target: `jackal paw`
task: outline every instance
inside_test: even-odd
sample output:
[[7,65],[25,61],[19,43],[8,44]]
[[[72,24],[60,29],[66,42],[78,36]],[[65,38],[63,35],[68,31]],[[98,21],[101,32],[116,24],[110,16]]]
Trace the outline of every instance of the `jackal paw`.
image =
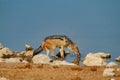
[[58,57],[56,56],[52,56],[54,60],[58,60]]
[[63,57],[62,56],[60,60],[62,61],[66,58]]

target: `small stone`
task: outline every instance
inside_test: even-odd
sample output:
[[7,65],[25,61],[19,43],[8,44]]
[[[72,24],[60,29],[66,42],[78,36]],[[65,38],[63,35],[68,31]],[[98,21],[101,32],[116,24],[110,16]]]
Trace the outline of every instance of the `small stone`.
[[1,49],[0,52],[0,57],[3,58],[8,58],[14,56],[13,50],[12,52],[9,48],[4,47],[6,48]]
[[109,79],[112,80],[116,80],[113,78]]
[[5,59],[7,63],[12,63],[21,62],[19,58],[8,58],[10,59]]
[[118,65],[114,62],[111,62],[107,64],[106,67],[111,67],[116,66]]
[[115,76],[115,69],[113,68],[106,68],[103,73],[103,76],[106,77],[111,77]]
[[1,77],[0,80],[10,80],[5,78],[6,77]]
[[36,55],[32,58],[32,62],[35,64],[40,64],[38,63],[43,64],[49,64],[50,59],[51,60],[48,56],[43,54],[38,54],[40,55]]
[[120,71],[120,68],[115,69],[118,71]]
[[32,46],[31,46],[27,44],[25,46],[25,50],[28,51],[29,51],[33,50]]
[[120,56],[115,59],[117,62],[120,62]]
[[100,56],[102,58],[110,58],[112,56],[108,53],[100,52],[98,52],[93,54]]

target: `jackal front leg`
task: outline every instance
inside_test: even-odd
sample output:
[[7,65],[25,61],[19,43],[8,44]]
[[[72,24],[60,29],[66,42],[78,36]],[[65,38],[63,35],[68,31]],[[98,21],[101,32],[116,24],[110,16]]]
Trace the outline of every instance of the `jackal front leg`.
[[46,54],[48,57],[49,53],[49,49],[45,48]]
[[64,48],[63,45],[60,49],[61,58],[63,58],[60,60],[64,60]]

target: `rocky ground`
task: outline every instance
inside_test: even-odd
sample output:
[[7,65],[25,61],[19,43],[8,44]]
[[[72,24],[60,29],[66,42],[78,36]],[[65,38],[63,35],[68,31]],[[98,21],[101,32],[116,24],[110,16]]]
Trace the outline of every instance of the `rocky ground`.
[[0,75],[1,79],[0,80],[120,80],[120,67],[116,66],[115,68],[114,66],[115,71],[115,75],[111,77],[112,76],[104,77],[103,75],[103,71],[104,71],[106,67],[99,67],[91,66],[93,67],[83,66],[72,66],[72,65],[67,66],[53,65],[55,66],[51,65],[41,64],[23,63],[6,63],[2,62],[4,63],[0,63]]
[[[57,60],[52,62],[50,62],[51,59],[47,56],[42,54],[32,57],[33,51],[31,46],[27,45],[27,46],[25,49],[25,51],[19,52],[13,51],[8,48],[1,46],[0,47],[0,80],[120,80],[120,66],[113,62],[107,63],[101,58],[110,57],[110,54],[104,53],[88,53],[86,57],[85,57],[83,61],[83,65],[77,65],[73,63],[71,63],[64,61]],[[117,61],[119,61],[120,60],[119,56]]]

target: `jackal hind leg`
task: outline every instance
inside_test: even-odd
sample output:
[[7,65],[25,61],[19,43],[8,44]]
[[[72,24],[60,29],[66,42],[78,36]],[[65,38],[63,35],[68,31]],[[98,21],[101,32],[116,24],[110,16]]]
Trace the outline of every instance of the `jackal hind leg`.
[[53,59],[57,60],[55,59],[58,59],[58,57],[54,55],[55,48],[54,50],[53,48],[51,55],[53,58]]
[[61,59],[62,60],[64,60],[64,49],[63,45],[60,49]]

